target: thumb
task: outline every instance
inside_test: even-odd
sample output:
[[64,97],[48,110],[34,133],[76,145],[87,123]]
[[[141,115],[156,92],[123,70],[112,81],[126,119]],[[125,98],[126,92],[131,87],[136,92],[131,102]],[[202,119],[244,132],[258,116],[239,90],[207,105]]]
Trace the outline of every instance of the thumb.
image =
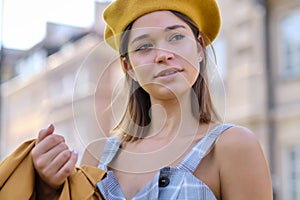
[[45,129],[40,130],[39,135],[38,133],[38,138],[36,143],[38,143],[48,136],[52,134],[53,134],[53,133],[55,129],[54,125],[52,124],[51,124]]

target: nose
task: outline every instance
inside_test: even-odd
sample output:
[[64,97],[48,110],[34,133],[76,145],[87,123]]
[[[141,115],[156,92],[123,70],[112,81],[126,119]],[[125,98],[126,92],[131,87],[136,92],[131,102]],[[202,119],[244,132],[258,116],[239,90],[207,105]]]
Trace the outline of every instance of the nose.
[[171,52],[166,50],[157,49],[156,51],[156,55],[155,62],[161,64],[167,63],[169,61],[173,59],[174,59],[174,53]]

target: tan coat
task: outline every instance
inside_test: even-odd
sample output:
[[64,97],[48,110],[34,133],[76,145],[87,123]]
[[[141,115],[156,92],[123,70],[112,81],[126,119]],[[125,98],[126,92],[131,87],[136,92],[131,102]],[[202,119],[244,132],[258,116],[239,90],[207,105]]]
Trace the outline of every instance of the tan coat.
[[[31,140],[24,143],[19,147],[9,156],[2,162],[0,164],[0,199],[2,200],[19,199],[17,200],[28,199],[35,199],[35,172],[33,164],[31,155],[31,151],[35,144],[35,140]],[[79,200],[102,199],[102,198],[95,184],[105,176],[105,172],[97,168],[89,166],[83,166],[81,167],[76,167],[72,173],[65,182],[59,196],[59,200]]]

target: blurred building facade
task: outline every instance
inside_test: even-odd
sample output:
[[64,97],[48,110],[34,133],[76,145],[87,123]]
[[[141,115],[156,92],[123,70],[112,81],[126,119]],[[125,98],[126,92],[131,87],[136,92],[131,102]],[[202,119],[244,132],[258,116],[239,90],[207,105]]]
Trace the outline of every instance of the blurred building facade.
[[[103,31],[104,25],[101,16],[102,11],[106,7],[107,3],[96,3],[95,22],[93,26],[87,29],[64,25],[51,23],[47,23],[47,34],[44,40],[29,50],[23,51],[3,48],[2,71],[1,98],[2,107],[1,112],[1,135],[0,156],[1,160],[11,152],[20,144],[26,140],[37,137],[39,130],[46,127],[50,123],[54,124],[57,132],[64,135],[71,148],[76,148],[80,153],[87,144],[93,139],[99,137],[99,132],[107,133],[112,126],[112,123],[109,116],[112,115],[106,109],[109,105],[111,89],[113,77],[122,72],[120,67],[107,66],[102,66],[103,61],[106,61],[114,55],[111,49],[103,44]],[[100,82],[105,84],[105,90],[98,85]],[[103,130],[99,130],[99,122]],[[106,111],[105,118],[102,114]],[[119,63],[111,64],[117,66]],[[96,101],[101,102],[99,106]],[[92,111],[87,111],[90,107]],[[101,75],[101,79],[97,76]]]
[[[255,132],[261,143],[271,169],[275,195],[275,199],[283,199],[293,200],[300,199],[300,133],[298,125],[300,120],[300,0],[223,0],[219,2],[222,11],[223,25],[220,37],[215,43],[219,64],[223,72],[224,84],[226,91],[225,121],[243,125]],[[59,132],[64,133],[71,147],[82,149],[89,141],[98,137],[98,128],[100,122],[101,132],[107,132],[114,125],[112,112],[107,109],[110,105],[114,82],[120,78],[116,74],[121,73],[117,62],[112,63],[113,67],[99,72],[98,64],[114,56],[106,46],[98,46],[102,44],[103,24],[99,16],[106,4],[97,2],[95,26],[90,31],[71,29],[76,36],[81,35],[75,40],[71,40],[58,50],[46,42],[42,45],[49,47],[47,51],[37,47],[26,53],[28,62],[30,56],[43,68],[34,75],[28,78],[20,76],[2,83],[1,145],[0,154],[1,159],[26,139],[36,137],[38,130],[50,122],[55,124]],[[9,69],[20,70],[24,64],[24,52],[18,52],[12,56],[19,64],[15,62],[8,62]],[[93,57],[90,52],[99,50],[104,57]],[[89,65],[96,66],[85,71],[85,61],[88,56]],[[97,114],[89,112],[87,108],[94,110]],[[55,53],[48,55],[51,49]],[[88,137],[83,132],[89,132]],[[101,75],[101,80],[96,79]]]
[[270,109],[270,114],[276,136],[276,148],[272,148],[276,157],[274,164],[274,171],[278,173],[279,190],[279,194],[282,199],[300,199],[300,133],[299,129],[300,115],[300,28],[300,0],[294,0],[290,1],[284,0],[274,0],[269,2],[269,17],[270,21],[269,28],[269,43],[270,57],[269,64],[272,70],[270,70],[271,75],[270,80],[274,91],[271,95],[272,99]]

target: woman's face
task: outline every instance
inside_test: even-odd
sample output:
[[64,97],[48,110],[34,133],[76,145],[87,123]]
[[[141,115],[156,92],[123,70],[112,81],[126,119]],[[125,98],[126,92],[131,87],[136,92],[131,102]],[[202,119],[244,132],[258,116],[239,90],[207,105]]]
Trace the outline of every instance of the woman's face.
[[139,18],[134,22],[130,33],[128,45],[128,53],[130,65],[127,65],[129,75],[135,79],[152,97],[164,99],[180,95],[190,90],[197,78],[199,73],[199,56],[201,56],[201,46],[197,44],[192,31],[188,25],[182,20],[169,11],[157,11],[145,15]]

